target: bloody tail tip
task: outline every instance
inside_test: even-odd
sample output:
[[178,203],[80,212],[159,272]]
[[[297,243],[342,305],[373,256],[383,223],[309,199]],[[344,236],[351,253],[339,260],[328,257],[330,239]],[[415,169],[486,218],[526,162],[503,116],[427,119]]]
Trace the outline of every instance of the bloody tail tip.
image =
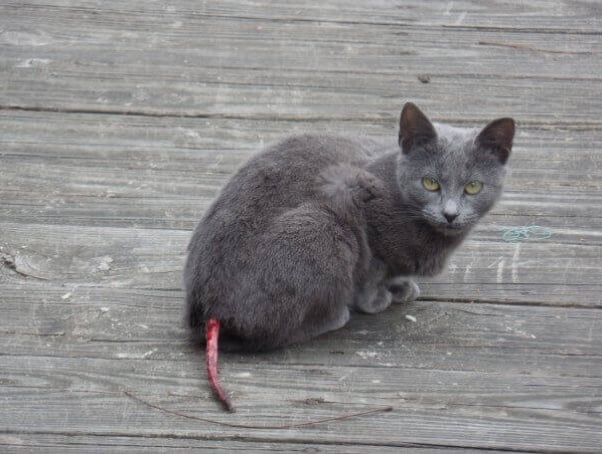
[[219,320],[212,318],[208,320],[206,330],[206,363],[209,382],[214,393],[227,411],[233,413],[235,410],[228,396],[219,383],[219,376],[217,364],[218,360],[218,341],[220,326]]

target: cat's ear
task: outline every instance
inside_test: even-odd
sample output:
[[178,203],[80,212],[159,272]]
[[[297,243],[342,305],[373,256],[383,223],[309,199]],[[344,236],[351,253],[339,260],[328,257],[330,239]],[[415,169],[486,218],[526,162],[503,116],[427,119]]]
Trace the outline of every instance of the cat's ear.
[[502,164],[505,164],[509,157],[512,147],[515,130],[515,121],[511,118],[501,118],[495,120],[490,123],[481,131],[477,137],[477,142],[479,146],[486,148],[492,151]]
[[409,102],[404,105],[401,114],[399,132],[399,145],[404,153],[408,153],[413,146],[430,141],[436,137],[435,128],[426,116],[420,110],[415,104]]

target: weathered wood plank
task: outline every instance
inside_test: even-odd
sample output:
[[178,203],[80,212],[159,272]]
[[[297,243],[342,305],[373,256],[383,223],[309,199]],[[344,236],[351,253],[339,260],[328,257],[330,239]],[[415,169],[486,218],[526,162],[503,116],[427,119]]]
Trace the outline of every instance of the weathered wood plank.
[[139,29],[155,29],[160,25],[169,23],[169,19],[184,14],[192,18],[209,16],[219,18],[253,19],[270,18],[277,20],[327,22],[351,22],[359,24],[404,23],[403,19],[409,19],[412,23],[450,25],[462,12],[466,13],[459,27],[473,24],[484,27],[488,25],[495,27],[496,23],[507,28],[552,31],[562,30],[577,33],[599,33],[598,24],[592,14],[600,11],[595,3],[575,1],[539,0],[527,4],[507,2],[491,2],[484,4],[478,1],[470,0],[450,4],[444,1],[435,1],[424,4],[416,0],[405,2],[403,6],[393,7],[387,1],[377,1],[372,4],[349,4],[343,0],[332,0],[322,6],[306,1],[287,2],[282,0],[270,2],[269,6],[260,2],[227,0],[200,5],[192,0],[181,1],[167,9],[162,5],[131,3],[125,6],[115,0],[106,2],[101,11],[93,1],[79,1],[75,4],[67,0],[56,0],[49,2],[36,0],[25,2],[5,2],[6,7],[34,14],[40,12],[53,15],[55,9],[64,10],[66,18],[74,25],[79,24],[82,17],[87,18],[103,13],[112,17],[107,25],[133,23]]
[[[436,370],[461,370],[492,374],[509,373],[539,376],[576,376],[595,377],[601,373],[600,352],[602,332],[599,328],[602,318],[597,309],[585,309],[419,301],[406,306],[396,306],[379,315],[371,316],[355,315],[347,327],[304,345],[268,355],[230,355],[226,361],[249,367],[249,357],[258,370],[271,365],[301,365],[386,368],[394,367]],[[37,284],[4,285],[4,312],[7,323],[0,331],[3,353],[12,357],[35,355],[113,360],[168,360],[196,363],[201,355],[188,343],[187,332],[182,322],[184,299],[181,291],[145,290],[76,286],[59,286],[41,282]],[[407,314],[416,317],[416,323],[406,318]]]
[[[19,283],[27,279],[51,280],[70,286],[107,286],[123,288],[158,289],[180,289],[182,268],[190,232],[171,230],[64,226],[5,223],[0,223],[2,233],[2,252],[5,256],[5,265],[0,268],[0,280],[7,282]],[[462,246],[452,258],[448,272],[432,282],[456,284],[461,288],[466,284],[506,284],[504,291],[508,300],[545,304],[562,304],[585,306],[599,306],[602,302],[596,287],[600,274],[602,256],[600,252],[601,245],[559,244],[551,242],[509,243],[472,240]],[[486,286],[482,291],[476,286],[474,294],[467,297],[472,300],[487,300]],[[432,287],[428,296],[435,297],[436,287]],[[454,297],[445,291],[444,297]]]
[[[240,411],[235,415],[224,415],[205,391],[199,389],[199,367],[191,361],[183,362],[140,360],[115,361],[41,357],[25,357],[18,363],[7,357],[0,357],[0,362],[8,384],[0,389],[4,411],[0,418],[6,432],[39,432],[42,425],[45,433],[81,433],[128,436],[142,435],[167,436],[216,440],[235,437],[317,443],[353,443],[390,446],[416,444],[494,448],[594,451],[602,440],[598,430],[600,419],[599,381],[594,378],[562,377],[558,378],[495,374],[491,375],[451,371],[422,371],[384,368],[377,373],[366,367],[342,368],[310,365],[279,367],[272,365],[257,370],[230,364],[224,367],[231,375],[240,377],[232,384]],[[130,391],[159,405],[191,415],[236,423],[271,424],[297,422],[386,405],[396,407],[392,413],[312,427],[282,431],[235,429],[180,418],[151,409],[125,396],[121,391]]]
[[[473,25],[482,28],[499,26],[511,29],[524,29],[547,31],[561,30],[578,33],[599,33],[598,24],[591,15],[599,10],[595,4],[571,1],[560,2],[547,0],[532,2],[527,5],[521,3],[491,2],[485,4],[473,0],[450,3],[444,1],[424,3],[410,1],[394,8],[386,1],[375,2],[371,4],[358,4],[350,6],[343,0],[333,1],[322,7],[310,2],[294,3],[279,1],[270,4],[270,9],[258,3],[247,1],[240,2],[229,0],[216,7],[208,7],[208,13],[216,16],[233,17],[272,17],[276,19],[286,18],[303,20],[352,22],[357,23],[365,22],[378,24],[390,22],[403,23],[404,18],[420,25],[432,24],[462,27]],[[299,4],[305,7],[299,12]]]
[[[191,229],[219,189],[238,166],[263,144],[272,142],[291,132],[313,131],[338,133],[363,132],[371,136],[395,135],[395,121],[392,117],[387,123],[353,122],[331,122],[321,123],[175,119],[84,115],[2,112],[0,116],[0,177],[5,183],[0,189],[5,208],[0,214],[0,219],[15,222],[53,223]],[[554,241],[599,244],[602,209],[601,187],[602,167],[598,150],[602,143],[600,133],[568,132],[559,137],[555,131],[525,129],[520,131],[511,165],[513,169],[502,203],[476,232],[476,239],[500,240],[500,227],[510,225],[544,224],[554,230]]]
[[[355,434],[349,441],[362,442],[372,440],[367,431],[380,443],[387,445],[425,443],[451,445],[459,443],[458,437],[468,428],[473,432],[459,446],[494,447],[511,434],[517,437],[512,446],[522,449],[538,446],[548,449],[591,449],[597,442],[599,381],[596,361],[590,358],[591,379],[586,368],[577,377],[570,374],[573,355],[566,357],[569,372],[555,377],[545,367],[558,361],[522,357],[524,372],[515,372],[506,354],[498,372],[472,372],[468,369],[483,363],[478,355],[463,368],[455,364],[449,370],[389,365],[385,351],[395,356],[412,356],[411,348],[392,348],[391,340],[372,330],[366,330],[375,337],[352,342],[361,354],[350,354],[371,367],[341,366],[307,346],[269,355],[252,355],[252,364],[242,356],[224,355],[222,370],[224,379],[239,401],[238,421],[272,422],[281,421],[280,410],[286,411],[295,422],[358,406],[394,404],[401,414],[381,425],[382,419],[358,421],[340,432],[327,427],[287,432],[287,436],[298,441],[317,441],[340,442],[347,429]],[[25,356],[18,362],[7,356],[0,358],[5,381],[4,398],[9,419],[2,423],[10,431],[17,424],[24,433],[34,430],[45,416],[39,413],[25,423],[14,415],[30,413],[35,406],[53,409],[54,422],[44,423],[48,432],[81,431],[99,435],[152,433],[165,436],[166,417],[170,422],[169,434],[201,438],[222,438],[232,431],[188,421],[171,421],[168,416],[134,408],[119,392],[123,390],[145,390],[142,395],[170,408],[192,414],[223,418],[202,383],[198,353],[190,352],[174,361],[173,355],[118,356],[114,360],[43,356]],[[483,331],[468,334],[469,344],[493,338],[496,334]],[[453,355],[442,352],[453,345],[440,349],[435,344],[430,347],[443,365]],[[506,308],[504,324],[515,323],[518,317]],[[305,399],[325,399],[324,405],[306,407]],[[299,359],[300,352],[309,348],[312,355]],[[129,345],[121,341],[112,344],[117,350]],[[599,334],[593,330],[592,346],[599,342]],[[415,334],[425,339],[433,336],[421,330]],[[278,434],[268,431],[262,438],[278,438]],[[563,342],[563,333],[553,333],[557,341]],[[520,331],[534,328],[519,322]],[[524,349],[529,349],[528,342],[517,339]],[[144,424],[127,424],[133,417]],[[115,417],[109,421],[104,415],[107,410]],[[331,347],[344,345],[334,338]],[[437,434],[432,434],[433,424],[438,425]],[[348,355],[337,353],[333,357],[337,359]],[[528,323],[542,318],[534,316]],[[541,370],[532,374],[534,366]],[[377,427],[387,427],[385,433]]]
[[[365,88],[340,93],[341,88],[323,89],[312,86],[305,88],[290,88],[273,85],[262,88],[252,85],[247,88],[236,85],[197,83],[183,86],[176,94],[165,94],[163,87],[154,81],[131,84],[116,88],[124,80],[120,74],[108,75],[90,91],[89,81],[99,70],[94,70],[89,74],[82,74],[76,79],[60,78],[61,83],[50,84],[48,79],[29,79],[27,74],[16,74],[10,77],[4,105],[32,110],[54,109],[77,112],[81,111],[124,114],[137,113],[160,116],[226,117],[252,119],[324,120],[328,119],[377,121],[385,117],[398,114],[396,106],[392,106],[391,99],[412,99],[442,119],[470,122],[493,115],[497,117],[512,115],[523,124],[538,125],[574,125],[600,128],[598,113],[602,107],[598,98],[591,98],[590,82],[583,82],[583,88],[572,91],[570,97],[557,97],[566,85],[567,81],[521,80],[458,79],[443,77],[427,85],[421,84],[413,74],[402,79],[396,78],[376,94],[367,93]],[[500,89],[513,94],[514,99],[494,98],[484,106],[483,100],[492,92]],[[362,110],[349,110],[348,105],[362,105]],[[47,100],[48,93],[54,93],[54,99]],[[149,101],[129,101],[141,97]],[[145,69],[140,67],[140,74],[146,74]],[[470,90],[473,83],[480,88]],[[27,91],[18,90],[26,85]],[[194,102],[195,98],[206,101]]]
[[[2,105],[114,112],[137,112],[161,115],[204,115],[255,118],[332,118],[379,119],[396,111],[387,102],[401,96],[420,101],[443,118],[466,119],[480,118],[492,111],[516,116],[522,122],[599,124],[600,99],[591,96],[590,83],[599,83],[599,56],[595,41],[596,31],[587,32],[591,12],[581,5],[581,13],[568,18],[557,11],[565,6],[557,3],[554,18],[565,17],[567,29],[515,28],[512,39],[540,47],[553,46],[574,54],[554,54],[478,45],[479,40],[496,40],[508,33],[494,21],[516,21],[516,11],[504,4],[505,14],[493,16],[487,10],[473,13],[487,18],[489,25],[454,25],[459,17],[450,15],[448,2],[438,3],[434,16],[417,24],[381,22],[363,24],[356,21],[335,24],[310,18],[315,9],[307,10],[307,4],[265,8],[251,3],[228,7],[248,12],[232,16],[202,10],[195,1],[167,11],[152,6],[125,11],[109,6],[93,15],[89,6],[72,7],[58,4],[52,9],[11,4],[4,7],[7,29],[2,36],[6,85]],[[38,24],[35,31],[10,30],[10,18],[27,12],[33,15]],[[411,7],[387,13],[427,17],[425,11]],[[417,73],[431,73],[432,83],[424,85],[416,79]],[[465,20],[474,6],[459,5]],[[551,7],[548,3],[534,8],[540,14]],[[370,86],[365,85],[366,67],[371,69]],[[512,97],[489,95],[492,91],[512,93]],[[169,91],[164,90],[164,80],[173,82]],[[574,79],[570,92],[564,89]],[[350,104],[363,109],[347,109]],[[33,57],[22,59],[27,51]],[[372,13],[361,8],[364,16]]]
[[[373,446],[367,445],[355,446],[347,444],[343,446],[339,445],[309,443],[296,443],[272,441],[261,441],[217,440],[197,439],[193,436],[179,438],[154,436],[136,437],[69,434],[0,434],[0,443],[3,453],[7,454],[36,451],[35,452],[57,452],[90,454],[118,452],[123,453],[167,453],[194,450],[202,450],[218,454],[223,453],[242,452],[251,454],[270,453],[339,453],[343,451],[350,454],[363,454],[377,449],[379,453],[388,454],[400,453],[401,447]],[[430,448],[411,445],[412,452],[423,454],[458,454],[483,452],[479,449],[469,449],[465,448],[457,449],[445,447]],[[501,454],[508,451],[487,450],[492,454]]]
[[[222,376],[238,402],[239,412],[236,421],[260,423],[282,422],[282,412],[297,422],[359,408],[392,404],[397,408],[393,417],[387,415],[334,425],[285,432],[261,431],[250,438],[294,441],[298,443],[352,443],[392,446],[420,444],[498,448],[592,451],[599,441],[600,349],[599,310],[418,302],[409,306],[393,307],[384,315],[355,317],[349,327],[298,347],[263,355],[222,354]],[[128,389],[166,407],[197,416],[225,418],[207,390],[199,352],[187,346],[184,329],[179,325],[183,297],[180,292],[107,288],[65,287],[42,282],[3,286],[6,325],[0,339],[4,347],[0,362],[4,408],[0,423],[8,434],[49,433],[82,433],[110,438],[116,435],[222,440],[251,434],[166,416],[128,400],[121,392]],[[409,313],[416,317],[416,323],[403,317]],[[326,401],[316,406],[307,403]]]

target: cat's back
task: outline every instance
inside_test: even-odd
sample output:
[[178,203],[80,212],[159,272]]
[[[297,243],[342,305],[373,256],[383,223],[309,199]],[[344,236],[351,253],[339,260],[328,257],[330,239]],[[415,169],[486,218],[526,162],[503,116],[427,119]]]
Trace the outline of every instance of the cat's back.
[[220,218],[220,213],[231,215],[236,214],[237,218],[231,220],[238,225],[249,227],[261,224],[311,199],[318,197],[317,179],[328,167],[341,164],[350,164],[361,165],[368,159],[368,152],[359,142],[338,136],[306,134],[289,137],[257,154],[239,169],[223,189],[215,202],[208,212],[205,220],[210,222],[216,216]]
[[[306,134],[291,136],[255,155],[235,173],[209,208],[197,227],[190,242],[188,268],[201,261],[210,262],[212,266],[231,267],[230,261],[240,259],[253,245],[253,239],[267,228],[275,219],[309,201],[314,202],[323,196],[317,183],[321,174],[330,167],[342,164],[361,165],[368,159],[369,153],[359,142],[338,136]],[[201,272],[201,266],[195,272]]]

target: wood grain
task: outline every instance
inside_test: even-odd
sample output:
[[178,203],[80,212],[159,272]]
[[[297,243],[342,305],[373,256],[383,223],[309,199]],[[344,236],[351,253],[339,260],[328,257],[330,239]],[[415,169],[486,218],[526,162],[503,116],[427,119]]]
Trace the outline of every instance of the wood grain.
[[[602,283],[602,161],[600,7],[596,2],[545,0],[527,2],[432,1],[372,2],[323,1],[177,0],[169,2],[66,0],[6,1],[0,5],[0,397],[0,451],[5,452],[326,452],[398,452],[401,447],[418,452],[599,452],[602,402]],[[202,365],[202,353],[189,343],[183,323],[182,267],[191,230],[231,174],[257,150],[291,133],[320,132],[395,139],[400,108],[407,99],[416,102],[435,120],[479,127],[497,116],[514,116],[519,125],[504,197],[454,256],[444,274],[421,282],[421,300],[372,316],[355,314],[348,326],[302,345],[264,355],[223,354],[221,365],[222,380],[240,409],[236,415],[224,415],[211,397]],[[159,411],[127,397],[124,390],[165,408],[196,416],[239,423],[270,424],[305,421],[387,405],[395,411],[293,430],[244,430],[202,423]],[[503,227],[540,225],[551,229],[551,238],[510,243],[503,241]]]
[[[397,453],[402,448],[370,445],[346,445],[307,443],[284,442],[261,440],[257,441],[221,440],[212,440],[182,437],[178,438],[170,437],[150,436],[140,437],[112,436],[107,443],[107,437],[96,435],[83,435],[66,433],[53,435],[45,434],[29,434],[26,438],[19,434],[15,435],[0,435],[0,445],[6,454],[36,451],[58,451],[67,453],[71,452],[89,454],[118,452],[123,453],[146,453],[151,452],[158,453],[187,452],[191,450],[219,453],[245,452],[250,454],[271,453],[339,453],[343,451],[350,454],[363,454],[367,451],[377,450],[385,454]],[[421,447],[415,444],[408,447],[420,454],[441,454],[441,448]],[[481,449],[449,448],[444,451],[448,454],[473,453],[481,452]],[[500,454],[506,451],[490,450],[491,454]]]
[[[0,223],[0,228],[3,232],[2,252],[15,265],[0,267],[0,279],[6,282],[51,281],[70,287],[109,286],[116,288],[163,289],[177,290],[181,288],[181,275],[190,231],[155,229],[63,226],[32,224]],[[473,239],[465,243],[452,258],[447,271],[442,276],[424,281],[427,292],[422,296],[467,299],[474,301],[512,301],[545,304],[557,304],[598,307],[602,304],[595,283],[598,278],[601,264],[600,245],[562,244],[549,241],[522,243],[509,243]],[[486,288],[503,286],[502,293],[488,299]],[[451,285],[446,291],[445,284]]]
[[[556,55],[479,46],[479,40],[496,40],[511,34],[513,41],[568,50],[599,51],[592,11],[579,2],[567,16],[565,3],[550,2],[531,8],[504,5],[504,15],[494,6],[477,12],[474,4],[455,11],[452,4],[441,2],[427,12],[420,2],[407,4],[405,8],[357,9],[345,20],[323,18],[334,6],[318,10],[307,5],[271,4],[269,8],[260,2],[231,3],[225,8],[183,1],[167,10],[159,5],[142,8],[136,3],[129,8],[110,1],[99,10],[93,5],[72,6],[59,1],[51,9],[39,4],[8,3],[2,9],[8,23],[2,39],[6,65],[6,84],[3,105],[30,109],[127,113],[141,113],[150,115],[309,119],[336,118],[374,120],[399,111],[390,101],[409,98],[427,107],[434,115],[464,120],[486,118],[492,111],[500,115],[511,114],[524,123],[600,125],[597,113],[602,106],[599,97],[591,96],[591,84],[599,83],[600,54]],[[9,20],[26,14],[36,28],[13,29]],[[545,17],[566,28],[532,26],[543,9]],[[417,73],[430,73],[432,82],[425,85],[417,80]],[[512,96],[489,96],[499,89]],[[365,85],[366,71],[370,76],[370,86]],[[517,13],[526,21],[517,25]],[[572,81],[571,90],[564,89]]]

